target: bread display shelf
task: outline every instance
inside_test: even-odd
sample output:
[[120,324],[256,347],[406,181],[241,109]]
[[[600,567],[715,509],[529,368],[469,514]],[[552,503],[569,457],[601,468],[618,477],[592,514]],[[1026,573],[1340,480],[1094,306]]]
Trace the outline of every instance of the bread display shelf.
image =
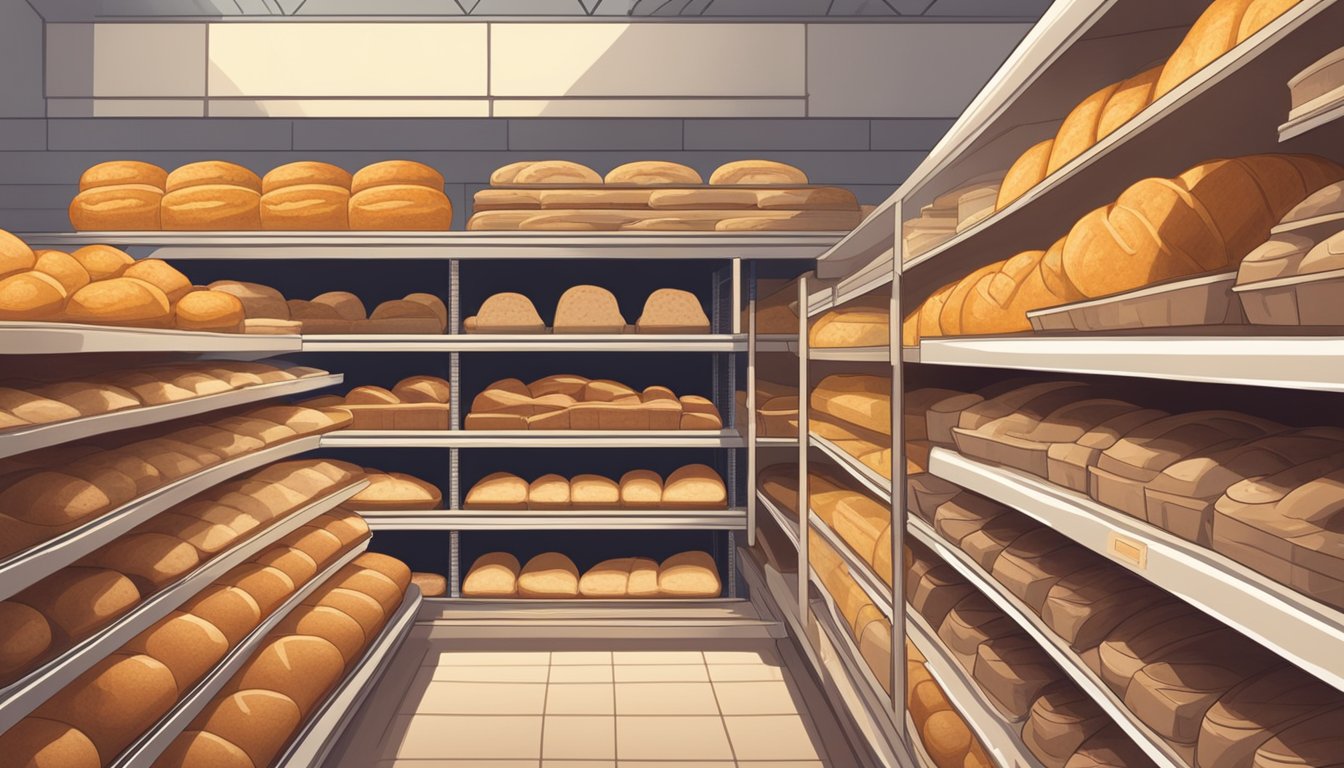
[[926,521],[912,516],[907,522],[908,533],[926,545],[1023,628],[1078,686],[1099,705],[1160,768],[1190,768],[1173,748],[1133,714],[1102,680],[1081,658],[1051,631],[1037,615],[980,568],[968,555],[939,536]]
[[1308,132],[1340,120],[1344,120],[1344,99],[1289,121],[1279,126],[1279,141],[1284,142],[1289,141]]
[[815,513],[809,511],[809,522],[811,526],[840,557],[848,569],[850,575],[876,607],[890,622],[893,618],[894,608],[892,590],[874,572],[872,566],[852,551],[848,544]]
[[866,347],[826,348],[809,347],[808,351],[809,359],[819,361],[856,362],[868,362],[885,363],[890,362],[890,347],[886,346]]
[[830,440],[809,433],[810,444],[823,452],[846,472],[860,482],[867,489],[878,495],[880,499],[890,504],[892,499],[891,481],[876,472],[837,446]]
[[481,530],[745,530],[747,526],[746,509],[717,510],[621,509],[587,510],[575,509],[535,510],[495,510],[399,511],[395,510],[361,511],[361,515],[373,530],[450,531]]
[[813,592],[818,595],[809,601],[810,612],[832,647],[844,670],[845,677],[861,700],[869,718],[881,724],[883,730],[897,731],[894,715],[894,703],[868,666],[847,628],[847,623],[823,585],[819,575],[810,569]]
[[457,638],[482,638],[609,639],[613,637],[654,640],[694,638],[731,639],[778,639],[786,634],[774,618],[762,615],[751,601],[732,598],[719,598],[707,600],[511,600],[434,598],[424,600],[419,617],[420,623],[432,623],[436,631]]
[[303,337],[302,346],[304,352],[746,352],[748,340],[745,334],[633,334],[471,334],[437,335],[308,335]]
[[155,761],[210,703],[267,640],[270,633],[279,624],[310,595],[318,589],[330,578],[367,549],[369,541],[367,537],[348,550],[339,554],[334,560],[291,594],[251,632],[242,639],[195,687],[180,698],[175,706],[114,761],[107,764],[111,768],[150,768]]
[[343,383],[343,374],[323,374],[285,381],[255,385],[236,390],[169,403],[143,406],[61,422],[20,427],[0,432],[0,457],[7,457],[38,449],[121,430],[136,428],[273,398],[299,394]]
[[[894,249],[889,245],[871,261],[861,264],[851,272],[840,272],[834,268],[828,272],[821,267],[829,262],[818,261],[818,277],[822,280],[839,279],[828,288],[830,294],[828,298],[818,298],[817,302],[809,305],[809,317],[841,305],[891,284],[894,279]],[[845,267],[851,266],[846,262]]]
[[5,599],[113,541],[158,514],[224,481],[274,462],[316,449],[320,446],[320,436],[308,435],[267,447],[253,453],[226,460],[174,481],[95,518],[87,523],[0,562],[0,599]]
[[[1334,687],[1344,691],[1344,659],[1338,651],[1344,643],[1344,612],[1334,610],[1222,556],[1098,503],[1080,493],[1064,489],[1028,474],[979,462],[943,448],[933,448],[929,461],[929,473],[1016,509],[1074,541],[1109,558],[1252,639]],[[1115,555],[1117,550],[1143,553],[1138,564],[1130,557]]]
[[[925,667],[955,705],[980,742],[994,758],[996,764],[1018,768],[1041,768],[1041,763],[1023,743],[1020,724],[1007,721],[962,665],[953,659],[935,631],[917,611],[906,610],[907,635],[915,647],[925,658]],[[917,750],[923,747],[917,737],[914,741]]]
[[1344,352],[1344,336],[1228,336],[1094,335],[1045,336],[1029,335],[921,339],[917,362],[926,364],[1107,375],[1333,392],[1344,392],[1344,370],[1337,364]]
[[796,334],[761,334],[756,337],[756,353],[788,353],[797,354],[798,338]]
[[1240,300],[1233,294],[1236,272],[1222,272],[1160,283],[1129,292],[1027,312],[1033,330],[1040,332],[1098,332],[1203,326],[1246,325],[1246,318]]
[[172,584],[147,597],[126,614],[90,637],[0,690],[0,733],[8,729],[86,671],[186,602],[221,576],[318,516],[334,508],[364,488],[368,483],[360,481],[302,507],[231,549],[210,559]]
[[400,606],[389,616],[385,626],[347,676],[310,716],[283,754],[272,764],[278,768],[306,768],[321,765],[377,682],[381,678],[415,623],[422,601],[419,589],[412,584],[408,589]]
[[168,260],[313,260],[459,259],[466,260],[535,259],[711,260],[728,259],[813,260],[841,239],[837,233],[780,232],[720,233],[621,232],[570,234],[559,232],[403,232],[395,233],[351,232],[324,233],[232,232],[100,232],[15,234],[34,248],[68,248],[101,243],[131,250],[137,258],[153,257]]
[[757,447],[796,447],[798,443],[797,438],[787,437],[756,437],[756,443]]
[[775,502],[762,492],[757,492],[758,504],[765,508],[778,524],[794,547],[798,549],[798,521],[789,517]]
[[[1205,158],[1192,156],[1188,137],[1216,134],[1220,137],[1218,152],[1225,156],[1265,150],[1257,121],[1246,120],[1245,103],[1248,90],[1259,91],[1266,82],[1285,82],[1301,68],[1304,48],[1313,49],[1332,38],[1330,31],[1344,22],[1344,7],[1331,0],[1303,0],[1227,53],[1197,71],[1136,115],[1000,210],[931,249],[903,261],[904,273],[935,261],[958,263],[939,272],[949,275],[983,263],[987,255],[1013,248],[1044,247],[1048,241],[1034,242],[1055,229],[1060,221],[1070,221],[1106,200],[1096,198],[1097,175],[1121,172],[1130,179],[1160,173],[1159,168]],[[942,153],[935,151],[897,192],[898,196],[923,188],[956,161],[967,143]],[[1002,81],[987,99],[1002,102],[1000,110],[1024,94],[1030,84]],[[980,118],[974,104],[958,124]],[[986,120],[979,132],[1003,128]],[[1230,122],[1223,117],[1232,113],[1243,118]],[[1272,116],[1274,110],[1264,110],[1262,121]],[[949,136],[959,133],[955,126]]]
[[299,335],[266,335],[223,333],[107,326],[66,323],[15,321],[0,321],[0,354],[11,355],[140,352],[197,353],[227,353],[244,354],[258,358],[302,351]]
[[499,430],[423,431],[361,431],[343,430],[322,436],[322,447],[449,448],[570,448],[681,447],[739,448],[746,447],[746,440],[737,430],[717,431],[668,430],[664,431]]

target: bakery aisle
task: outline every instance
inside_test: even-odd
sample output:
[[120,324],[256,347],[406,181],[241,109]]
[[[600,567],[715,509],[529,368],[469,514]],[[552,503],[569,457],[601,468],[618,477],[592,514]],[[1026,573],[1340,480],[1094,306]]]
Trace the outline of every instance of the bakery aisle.
[[433,625],[418,625],[348,731],[327,768],[414,768],[472,766],[499,768],[661,767],[668,768],[840,768],[859,764],[818,688],[800,664],[790,640],[644,639],[436,639]]

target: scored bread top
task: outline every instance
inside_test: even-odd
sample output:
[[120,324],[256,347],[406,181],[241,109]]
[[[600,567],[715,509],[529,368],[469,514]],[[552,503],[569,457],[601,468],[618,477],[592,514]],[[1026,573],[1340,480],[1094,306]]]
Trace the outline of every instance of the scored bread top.
[[626,323],[615,296],[607,289],[591,285],[577,285],[566,290],[559,300],[555,315],[554,328],[557,333],[580,329],[584,332],[604,331],[618,333],[624,330]]
[[438,171],[424,164],[413,161],[401,160],[389,160],[368,165],[354,173],[349,184],[352,195],[374,187],[392,185],[408,185],[425,187],[442,192],[444,187],[444,178]]
[[300,161],[282,165],[272,169],[262,177],[262,194],[287,187],[303,185],[329,185],[349,190],[352,182],[352,175],[344,169],[332,164],[315,161]]
[[667,185],[703,185],[703,179],[695,170],[683,164],[665,161],[637,161],[620,165],[609,172],[603,181],[608,184]]
[[261,179],[252,171],[240,165],[224,161],[203,161],[184,165],[179,167],[167,175],[163,188],[167,193],[195,186],[214,185],[225,185],[245,188],[260,194],[262,190]]
[[808,177],[799,169],[788,164],[767,160],[750,159],[730,162],[720,166],[710,175],[709,185],[774,185],[781,184],[804,185],[808,184]]

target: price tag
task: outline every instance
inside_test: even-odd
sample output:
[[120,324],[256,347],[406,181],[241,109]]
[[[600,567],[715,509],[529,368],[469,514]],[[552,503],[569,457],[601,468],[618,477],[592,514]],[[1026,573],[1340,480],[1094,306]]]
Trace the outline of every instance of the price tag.
[[1148,548],[1145,543],[1111,532],[1108,537],[1108,550],[1112,556],[1140,570],[1146,570]]

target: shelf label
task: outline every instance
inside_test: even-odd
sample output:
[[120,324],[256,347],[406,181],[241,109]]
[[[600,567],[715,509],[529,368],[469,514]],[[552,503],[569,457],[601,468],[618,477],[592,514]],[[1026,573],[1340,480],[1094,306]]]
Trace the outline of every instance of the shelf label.
[[1108,550],[1111,555],[1124,562],[1140,570],[1146,570],[1148,548],[1146,544],[1120,535],[1112,531],[1108,536]]

